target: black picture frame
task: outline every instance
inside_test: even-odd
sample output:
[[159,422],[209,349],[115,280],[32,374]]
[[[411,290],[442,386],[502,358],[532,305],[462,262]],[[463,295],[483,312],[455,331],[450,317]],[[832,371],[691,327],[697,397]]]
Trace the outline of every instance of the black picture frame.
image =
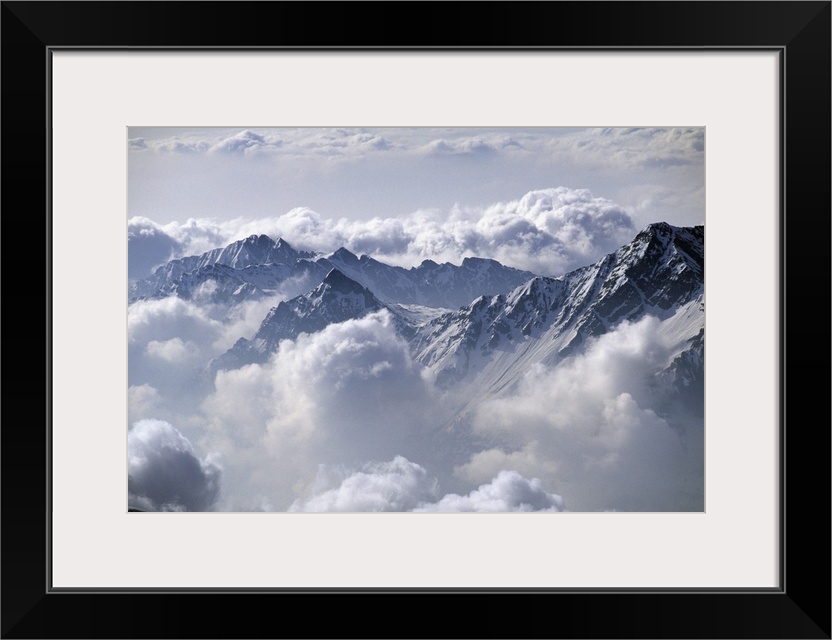
[[[0,541],[0,633],[4,638],[195,637],[356,637],[791,638],[830,638],[830,441],[829,416],[830,161],[830,2],[748,2],[324,3],[244,2],[2,2],[0,42],[2,49],[2,340],[6,348],[2,364],[2,428],[0,432],[2,533]],[[91,49],[158,48],[431,48],[472,50],[546,48],[778,50],[781,64],[781,345],[781,532],[780,587],[772,590],[451,590],[167,591],[86,591],[55,593],[49,584],[50,470],[50,292],[51,253],[49,111],[50,51],[66,47]],[[302,613],[302,604],[321,609],[313,619]]]

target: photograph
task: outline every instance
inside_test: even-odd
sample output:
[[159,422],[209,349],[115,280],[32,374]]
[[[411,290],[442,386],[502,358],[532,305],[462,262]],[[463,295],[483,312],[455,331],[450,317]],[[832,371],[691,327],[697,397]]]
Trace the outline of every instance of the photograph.
[[361,127],[127,127],[128,374],[126,439],[130,512],[703,512],[705,508],[705,126],[670,127]]

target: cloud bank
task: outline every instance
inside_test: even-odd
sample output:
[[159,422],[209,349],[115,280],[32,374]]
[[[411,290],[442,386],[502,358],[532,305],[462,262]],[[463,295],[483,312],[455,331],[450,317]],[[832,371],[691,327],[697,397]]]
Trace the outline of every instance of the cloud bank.
[[681,167],[702,164],[704,156],[705,130],[700,127],[675,127],[671,128],[655,127],[610,127],[576,130],[568,135],[550,139],[549,145],[553,152],[567,154],[572,162],[594,165],[599,164],[622,168],[640,167],[646,169]]
[[367,254],[383,261],[404,266],[416,266],[426,259],[459,263],[466,257],[493,258],[507,265],[545,275],[557,275],[592,262],[629,240],[636,231],[631,217],[624,209],[607,199],[596,197],[589,190],[558,187],[529,192],[520,199],[497,203],[485,208],[457,207],[446,213],[426,209],[398,217],[357,220],[325,218],[309,208],[297,208],[274,218],[251,220],[238,219],[221,222],[203,219],[191,219],[182,224],[176,222],[158,225],[145,218],[131,218],[128,224],[130,243],[129,249],[131,273],[147,272],[147,266],[159,259],[159,264],[172,256],[195,255],[250,235],[264,233],[275,239],[282,237],[296,248],[327,253],[344,246],[357,254]]
[[310,156],[360,160],[377,155],[388,158],[403,157],[417,158],[434,155],[472,156],[502,153],[510,156],[552,153],[568,154],[571,161],[599,161],[622,168],[636,166],[650,167],[683,165],[701,161],[704,150],[704,129],[700,127],[671,127],[543,128],[464,129],[460,128],[379,128],[307,128],[252,129],[200,129],[180,130],[170,136],[165,129],[133,128],[138,134],[127,141],[132,153],[203,155],[231,154],[258,158],[300,158]]
[[684,226],[704,223],[704,127],[594,128],[418,128],[322,128],[190,129],[131,128],[129,144],[129,209],[132,216],[144,216],[165,223],[193,218],[229,220],[240,215],[266,220],[298,207],[308,207],[329,219],[387,220],[423,209],[439,213],[441,222],[456,205],[486,208],[493,203],[510,201],[527,192],[561,184],[585,188],[616,203],[636,219],[635,227],[662,220]]
[[213,387],[213,379],[205,372],[209,361],[227,350],[242,336],[251,336],[257,329],[270,308],[278,303],[282,295],[269,298],[245,302],[232,308],[207,303],[199,299],[185,300],[172,296],[158,300],[142,300],[129,305],[127,316],[128,348],[128,414],[130,423],[146,418],[160,418],[177,425],[191,437],[197,435],[204,421],[199,414],[200,404]]

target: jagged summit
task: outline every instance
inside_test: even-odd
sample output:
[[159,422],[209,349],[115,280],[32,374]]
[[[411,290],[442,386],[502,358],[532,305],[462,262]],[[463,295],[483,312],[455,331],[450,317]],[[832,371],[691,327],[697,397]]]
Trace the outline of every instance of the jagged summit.
[[254,336],[249,340],[242,338],[227,352],[212,361],[210,367],[212,371],[238,367],[256,362],[264,362],[278,346],[281,340],[297,338],[301,333],[316,333],[330,325],[360,318],[368,314],[386,308],[370,291],[336,269],[331,269],[322,282],[309,292],[286,301],[281,302],[268,313]]
[[[686,338],[697,335],[704,325],[703,293],[704,227],[675,227],[662,222],[646,226],[631,242],[593,264],[554,278],[539,276],[530,279],[507,294],[478,298],[458,311],[443,315],[420,327],[411,343],[416,360],[436,371],[440,385],[452,385],[466,376],[496,391],[519,379],[530,363],[539,362],[550,364],[579,351],[592,339],[612,330],[623,321],[635,322],[649,314],[663,321],[663,327],[675,327],[674,334]],[[682,339],[679,350],[688,348]]]
[[128,301],[132,303],[143,299],[158,299],[173,295],[185,299],[208,294],[211,302],[231,305],[277,293],[293,296],[306,292],[316,283],[321,283],[335,268],[345,277],[372,291],[377,298],[389,304],[407,304],[438,308],[459,308],[478,296],[507,292],[536,274],[505,266],[494,260],[470,257],[457,266],[447,262],[439,264],[429,259],[410,269],[386,264],[367,255],[358,256],[343,246],[327,256],[296,250],[283,237],[274,241],[266,234],[253,234],[223,247],[199,255],[173,260],[160,267],[149,277],[132,284],[129,290]]
[[350,251],[344,247],[339,247],[336,251],[332,253],[330,257],[335,260],[344,262],[350,264],[358,264],[360,261],[358,256]]
[[469,257],[465,257],[462,261],[461,266],[465,267],[469,267],[483,265],[499,264],[497,261],[489,258]]
[[187,300],[210,290],[210,301],[232,304],[253,298],[258,298],[272,291],[289,278],[293,278],[299,281],[310,276],[316,279],[322,277],[324,269],[312,266],[309,260],[315,257],[314,253],[294,250],[288,242],[279,237],[276,242],[264,234],[253,234],[245,238],[201,254],[170,261],[155,270],[152,275],[131,285],[128,298],[129,302],[145,299],[158,299],[173,295]]
[[326,276],[322,282],[322,286],[326,286],[335,291],[346,294],[351,293],[369,293],[369,291],[359,283],[351,279],[337,269],[333,268]]
[[471,257],[465,258],[459,266],[447,262],[440,264],[426,258],[419,266],[408,268],[388,265],[364,254],[359,258],[345,248],[341,248],[326,258],[319,259],[319,264],[328,264],[369,289],[381,300],[389,304],[412,304],[438,308],[458,308],[466,304],[479,295],[491,295],[507,292],[536,274],[503,265],[495,260]]
[[659,221],[648,224],[641,232],[653,231],[664,232],[689,232],[700,233],[704,231],[704,225],[696,225],[688,227],[682,227],[674,225],[664,221]]
[[648,225],[636,235],[631,244],[654,241],[659,243],[664,246],[672,244],[682,247],[689,244],[693,249],[693,254],[701,253],[699,245],[704,242],[704,226],[700,225],[689,227],[682,227],[671,225],[665,222],[656,222]]
[[253,234],[242,240],[242,242],[250,244],[255,243],[274,245],[275,244],[270,237],[264,234]]

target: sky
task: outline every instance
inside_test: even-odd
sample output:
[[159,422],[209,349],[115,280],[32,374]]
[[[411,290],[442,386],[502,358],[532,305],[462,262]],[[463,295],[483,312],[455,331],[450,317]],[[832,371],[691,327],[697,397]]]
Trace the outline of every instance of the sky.
[[[131,277],[138,277],[169,258],[208,250],[252,233],[281,234],[293,247],[328,252],[343,244],[357,253],[368,253],[408,267],[428,257],[455,261],[475,253],[547,275],[594,261],[651,222],[664,221],[679,226],[704,225],[704,128],[376,128],[130,128],[128,132],[128,214],[133,239],[146,242],[141,251],[131,251]],[[598,221],[603,229],[586,227],[579,211],[573,211],[567,230],[560,211],[541,222],[539,210],[518,210],[524,195],[554,189],[568,190],[555,205],[569,205],[569,199],[594,203],[589,222]],[[522,258],[548,242],[548,236],[559,237],[558,253],[584,243],[587,249],[568,259],[535,261]],[[547,235],[532,248],[510,255],[497,249],[510,234],[516,239],[540,233]],[[597,220],[597,210],[614,207],[618,220]],[[593,242],[593,233],[607,233],[607,241]],[[493,230],[497,222],[501,233],[483,233],[484,225]]]

